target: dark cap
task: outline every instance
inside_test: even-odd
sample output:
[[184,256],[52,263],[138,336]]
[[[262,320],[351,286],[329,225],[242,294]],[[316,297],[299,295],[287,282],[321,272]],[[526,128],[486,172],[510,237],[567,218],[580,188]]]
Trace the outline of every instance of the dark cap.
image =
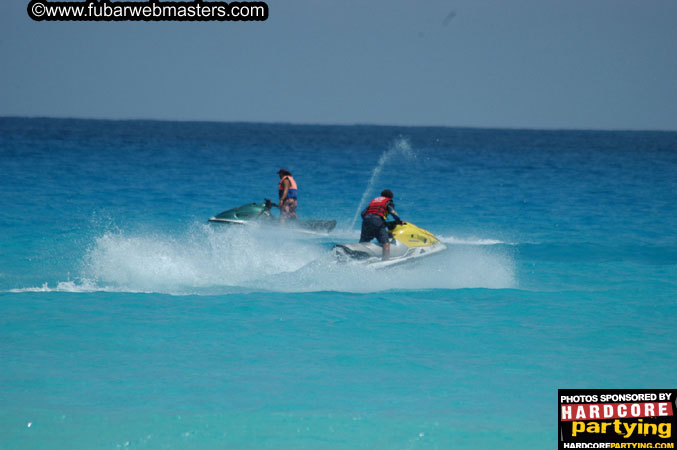
[[391,190],[387,189],[381,192],[381,196],[386,197],[392,199],[394,198],[394,196]]
[[291,175],[291,172],[288,172],[290,171],[284,168],[282,168],[276,173],[284,175]]

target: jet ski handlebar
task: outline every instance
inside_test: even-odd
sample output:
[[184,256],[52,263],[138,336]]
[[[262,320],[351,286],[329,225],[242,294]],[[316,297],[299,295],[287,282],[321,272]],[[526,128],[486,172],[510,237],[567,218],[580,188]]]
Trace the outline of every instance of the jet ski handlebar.
[[406,224],[406,222],[402,221],[388,221],[390,222],[386,222],[386,226],[390,231],[394,230],[395,227],[399,225]]
[[268,211],[273,207],[280,207],[275,203],[271,201],[272,200],[266,198],[265,201],[265,207],[266,211]]

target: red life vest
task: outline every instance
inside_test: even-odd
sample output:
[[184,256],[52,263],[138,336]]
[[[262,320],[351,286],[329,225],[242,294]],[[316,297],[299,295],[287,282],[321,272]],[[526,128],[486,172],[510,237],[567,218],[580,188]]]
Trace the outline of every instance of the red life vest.
[[391,198],[380,196],[372,200],[365,211],[365,215],[377,215],[381,216],[384,220],[388,214],[387,203],[393,200]]

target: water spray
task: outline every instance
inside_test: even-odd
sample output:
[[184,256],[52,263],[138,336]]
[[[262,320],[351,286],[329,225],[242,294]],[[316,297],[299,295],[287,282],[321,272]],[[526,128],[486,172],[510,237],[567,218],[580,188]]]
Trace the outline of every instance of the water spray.
[[356,223],[363,206],[368,198],[379,178],[383,168],[393,157],[398,155],[403,156],[408,159],[413,159],[415,155],[407,138],[399,137],[380,157],[377,165],[373,170],[372,175],[359,203],[349,229],[353,229]]

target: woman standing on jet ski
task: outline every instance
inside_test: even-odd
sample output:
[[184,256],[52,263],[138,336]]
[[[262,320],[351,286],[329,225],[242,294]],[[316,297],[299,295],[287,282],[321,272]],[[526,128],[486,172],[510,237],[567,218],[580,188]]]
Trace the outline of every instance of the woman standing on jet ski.
[[284,224],[287,219],[297,220],[297,216],[296,211],[298,203],[297,201],[298,193],[297,185],[291,173],[286,169],[282,168],[277,172],[280,178],[280,182],[278,190],[279,195],[280,223]]
[[388,232],[386,226],[386,217],[390,214],[394,218],[396,223],[404,223],[400,218],[395,209],[393,200],[394,194],[388,189],[381,191],[381,196],[374,198],[361,214],[363,219],[361,231],[360,242],[369,242],[375,237],[383,247],[383,260],[388,260],[390,256],[390,245]]

